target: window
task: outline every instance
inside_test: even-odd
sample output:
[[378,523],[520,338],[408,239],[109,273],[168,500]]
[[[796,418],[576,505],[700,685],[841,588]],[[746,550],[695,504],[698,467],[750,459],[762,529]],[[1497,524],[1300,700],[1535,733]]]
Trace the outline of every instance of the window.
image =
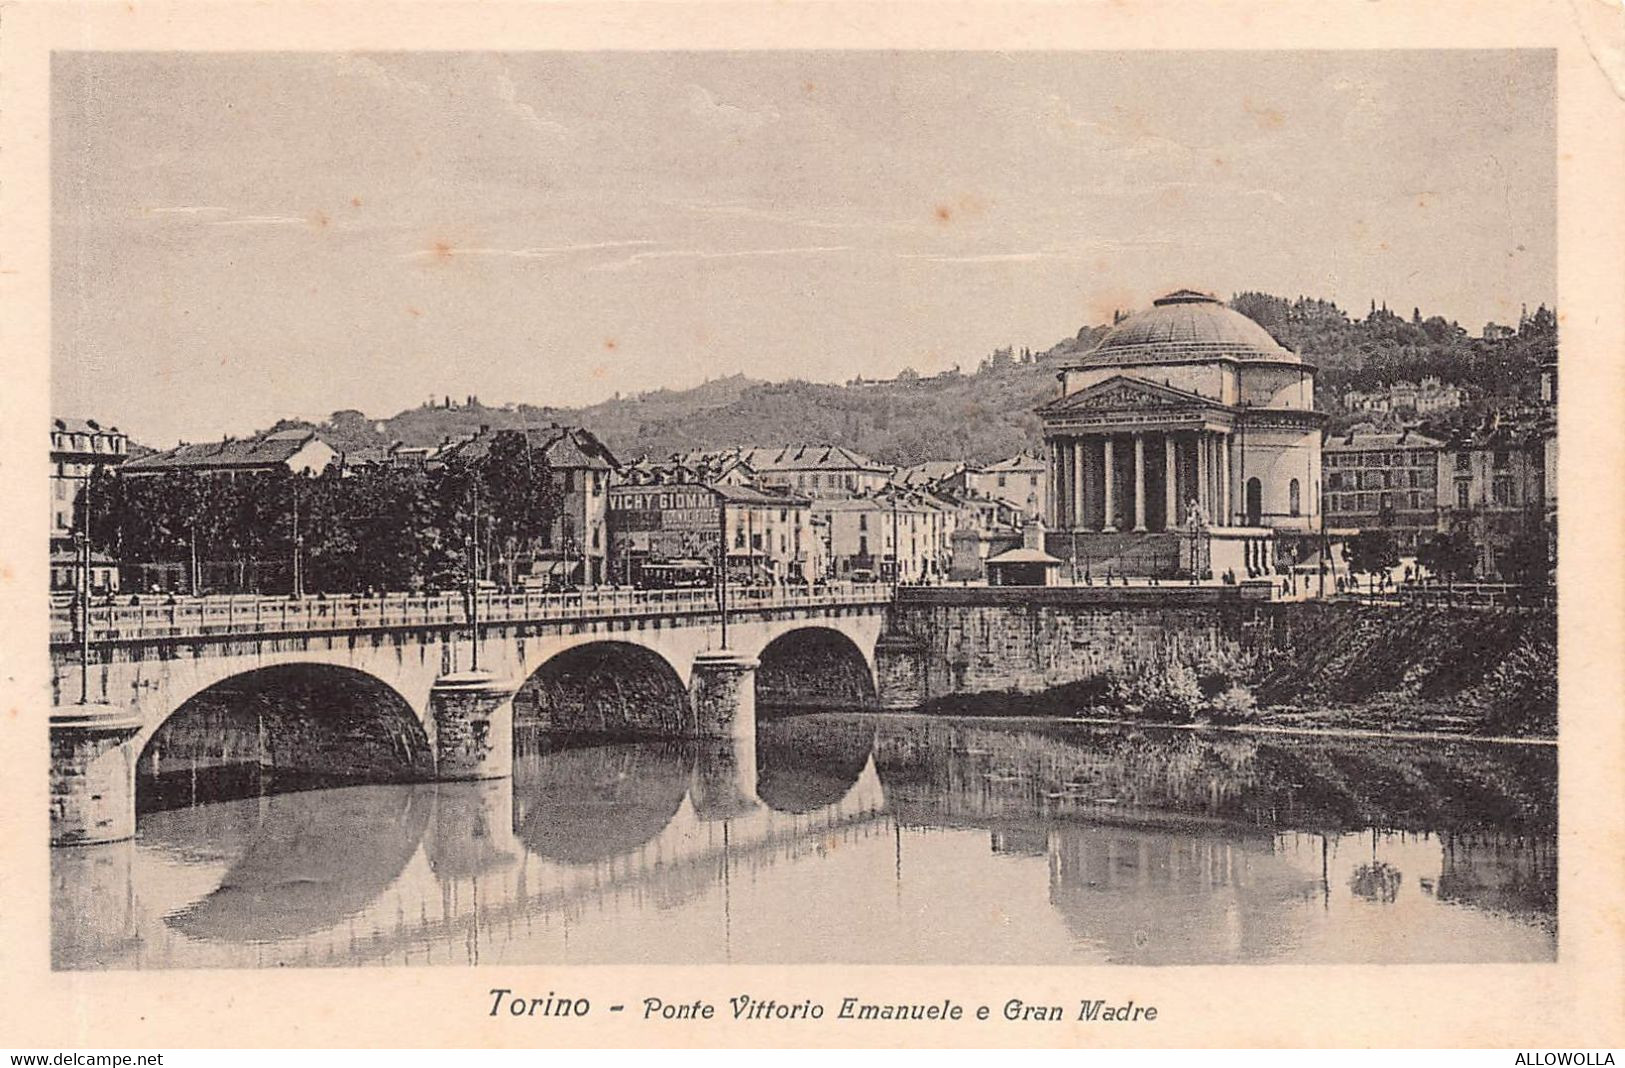
[[1029,483],[1030,487],[1037,488],[1039,481],[1039,477],[1035,474],[1029,476]]
[[997,476],[997,484],[999,488],[1006,488],[1006,476],[1002,474]]
[[592,531],[592,549],[599,549],[601,544],[600,537],[600,528],[595,525]]
[[1289,484],[1289,512],[1291,516],[1296,517],[1301,514],[1300,489],[1300,482],[1296,479],[1292,479]]
[[1495,469],[1500,470],[1504,470],[1508,468],[1510,459],[1509,450],[1503,449],[1494,450],[1493,461]]
[[1461,451],[1456,454],[1454,467],[1457,472],[1467,472],[1471,470],[1470,463],[1471,459],[1469,451]]
[[1470,505],[1470,483],[1466,481],[1459,481],[1456,486],[1456,491],[1457,507],[1461,509],[1467,509]]
[[1510,477],[1496,477],[1493,482],[1492,489],[1492,496],[1495,504],[1503,506],[1513,504],[1515,495],[1513,481]]
[[861,531],[867,531],[868,527],[867,520],[867,515],[863,513],[859,513],[859,522],[858,529]]

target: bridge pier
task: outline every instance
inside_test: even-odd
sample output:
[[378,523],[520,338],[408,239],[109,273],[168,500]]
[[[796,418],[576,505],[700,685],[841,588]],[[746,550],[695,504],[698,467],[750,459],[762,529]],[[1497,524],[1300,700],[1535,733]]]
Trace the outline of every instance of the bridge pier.
[[736,739],[754,744],[756,725],[755,675],[760,662],[753,657],[728,648],[698,652],[693,663],[690,688],[690,697],[695,733],[698,737]]
[[514,834],[513,782],[510,778],[480,781],[448,782],[433,785],[433,808],[425,843],[425,851],[431,870],[441,879],[474,877],[514,865],[524,856],[524,850]]
[[513,757],[512,698],[518,687],[511,681],[481,670],[453,673],[437,679],[430,692],[430,720],[433,728],[436,778],[440,780],[502,779],[512,775]]
[[877,706],[883,711],[907,711],[922,707],[927,697],[927,651],[923,641],[908,634],[888,629],[877,639],[875,652]]
[[129,710],[109,705],[89,703],[57,707],[50,716],[51,765],[50,780],[51,845],[65,845],[113,842],[131,838],[135,832],[135,767],[138,757],[133,744],[141,726],[140,717]]
[[755,738],[746,739],[713,740],[700,743],[690,789],[690,796],[697,818],[709,821],[739,818],[761,807],[762,803],[757,793],[757,767]]

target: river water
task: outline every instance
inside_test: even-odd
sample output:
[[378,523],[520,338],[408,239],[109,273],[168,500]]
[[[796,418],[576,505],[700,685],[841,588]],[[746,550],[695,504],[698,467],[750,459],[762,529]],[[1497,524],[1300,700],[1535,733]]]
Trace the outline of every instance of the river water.
[[1556,748],[1539,746],[1212,733],[1024,721],[827,714],[763,721],[755,745],[579,744],[520,729],[512,780],[318,789],[143,812],[135,841],[53,851],[53,959],[58,968],[112,968],[591,963],[1244,963],[1548,961],[1556,954]]

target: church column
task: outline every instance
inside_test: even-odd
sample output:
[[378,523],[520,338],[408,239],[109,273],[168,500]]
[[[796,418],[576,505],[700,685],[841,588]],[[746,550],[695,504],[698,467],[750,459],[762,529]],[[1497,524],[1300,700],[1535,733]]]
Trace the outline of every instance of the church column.
[[1196,456],[1196,476],[1195,497],[1200,507],[1207,512],[1211,512],[1211,502],[1209,494],[1209,476],[1208,467],[1207,436],[1205,431],[1198,431],[1194,441]]
[[1165,501],[1164,530],[1172,530],[1177,526],[1179,514],[1177,488],[1177,469],[1175,440],[1172,431],[1163,434],[1164,450],[1164,495]]
[[1073,510],[1072,529],[1078,529],[1085,525],[1087,508],[1085,496],[1085,469],[1087,461],[1086,439],[1080,436],[1073,441],[1073,477],[1072,488]]
[[1045,521],[1052,528],[1058,526],[1057,520],[1058,500],[1056,492],[1058,455],[1057,450],[1057,438],[1048,436],[1045,441],[1047,461],[1046,483],[1047,505],[1045,513]]
[[1221,499],[1223,503],[1225,519],[1224,525],[1234,525],[1234,513],[1230,474],[1229,451],[1229,435],[1222,435],[1217,439],[1219,451],[1219,467],[1221,486]]
[[1051,460],[1050,497],[1051,503],[1049,523],[1058,528],[1065,524],[1067,503],[1064,494],[1066,482],[1066,463],[1069,456],[1069,447],[1064,438],[1056,437],[1051,439]]
[[1103,438],[1104,465],[1103,477],[1104,503],[1103,532],[1115,532],[1117,528],[1114,522],[1114,438],[1108,434]]
[[1146,518],[1145,497],[1146,493],[1144,432],[1136,431],[1133,436],[1134,448],[1134,531],[1146,531]]

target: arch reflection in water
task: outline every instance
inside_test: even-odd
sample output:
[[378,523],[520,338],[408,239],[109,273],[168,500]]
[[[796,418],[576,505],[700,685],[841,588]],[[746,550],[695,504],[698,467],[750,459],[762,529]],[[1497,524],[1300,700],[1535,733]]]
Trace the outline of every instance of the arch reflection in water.
[[515,780],[324,791],[149,814],[125,852],[58,851],[53,949],[59,967],[390,963],[789,962],[1118,962],[1551,960],[1555,952],[1555,760],[1529,747],[1377,743],[844,714],[819,714],[761,721],[756,744],[597,744],[520,730]]
[[696,762],[694,746],[677,742],[610,744],[552,749],[553,740],[541,732],[528,731],[516,737],[514,819],[519,839],[527,850],[538,857],[580,866],[635,852],[666,829],[688,793]]
[[836,805],[850,792],[873,755],[877,728],[872,720],[862,718],[792,717],[759,722],[756,737],[756,789],[761,801],[776,812],[795,814],[806,813]]
[[[265,799],[260,821],[246,850],[231,864],[216,889],[200,900],[165,916],[167,925],[192,938],[233,942],[279,942],[327,930],[364,909],[395,882],[419,846],[428,822],[431,794],[426,788],[361,787],[284,795]],[[369,828],[366,835],[357,835],[357,827]]]

